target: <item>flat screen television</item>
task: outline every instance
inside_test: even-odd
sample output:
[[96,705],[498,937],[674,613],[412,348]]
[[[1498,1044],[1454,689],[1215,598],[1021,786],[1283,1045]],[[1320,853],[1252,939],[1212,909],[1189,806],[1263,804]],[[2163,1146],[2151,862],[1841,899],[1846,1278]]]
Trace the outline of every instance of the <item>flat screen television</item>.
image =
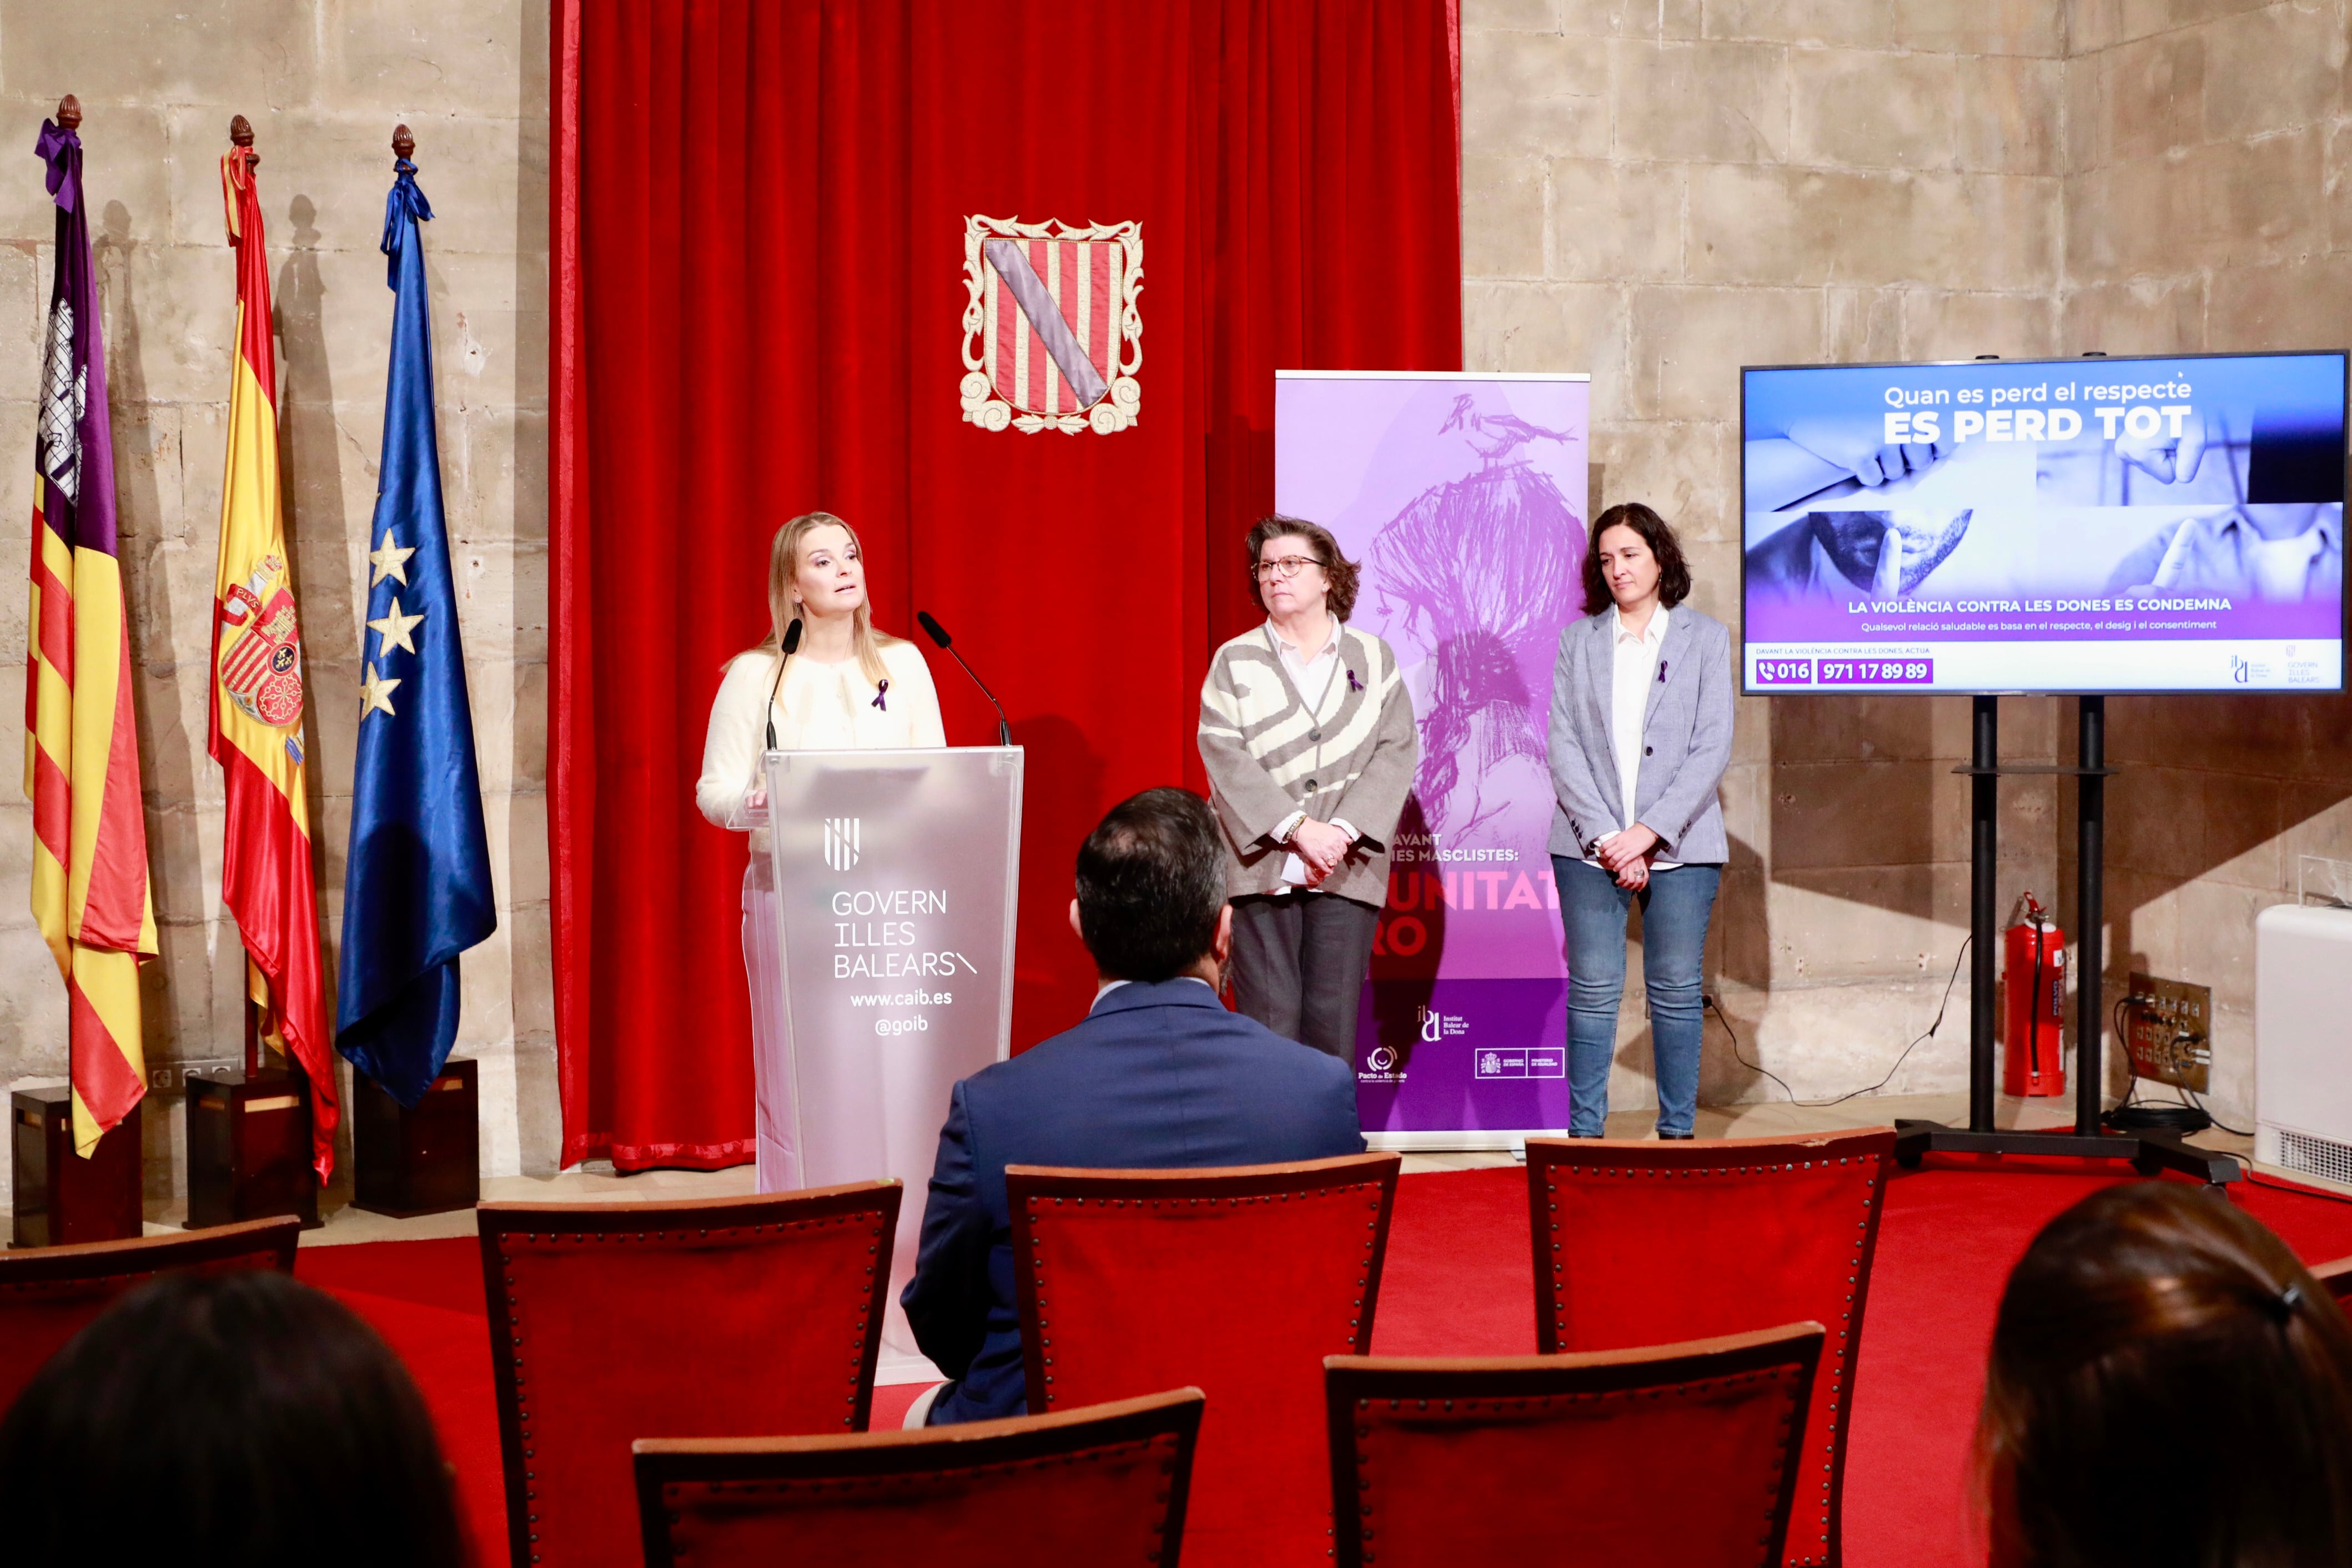
[[1742,410],[1744,691],[2058,692],[2343,690],[2347,353],[2324,353],[1744,368]]

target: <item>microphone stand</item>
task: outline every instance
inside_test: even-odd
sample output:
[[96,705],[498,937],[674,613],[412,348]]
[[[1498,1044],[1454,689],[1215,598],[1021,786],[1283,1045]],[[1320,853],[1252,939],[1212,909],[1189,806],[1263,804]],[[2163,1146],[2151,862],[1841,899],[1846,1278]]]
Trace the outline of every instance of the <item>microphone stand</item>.
[[778,750],[778,740],[774,721],[774,703],[788,660],[796,651],[802,637],[803,622],[796,616],[790,623],[780,639],[780,654],[778,666],[766,710],[766,730],[767,750],[772,752]]
[[944,651],[948,651],[997,712],[999,717],[999,745],[1009,747],[1013,744],[1009,721],[1001,704],[961,656],[953,649],[950,637],[938,621],[926,611],[919,611],[917,618],[923,631]]

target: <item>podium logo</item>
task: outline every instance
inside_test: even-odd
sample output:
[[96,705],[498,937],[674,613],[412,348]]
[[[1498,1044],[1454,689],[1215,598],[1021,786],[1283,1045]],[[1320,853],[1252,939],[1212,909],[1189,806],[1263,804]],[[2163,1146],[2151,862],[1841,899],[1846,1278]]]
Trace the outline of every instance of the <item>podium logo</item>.
[[824,818],[824,858],[828,867],[836,871],[847,871],[858,865],[861,820],[854,817]]

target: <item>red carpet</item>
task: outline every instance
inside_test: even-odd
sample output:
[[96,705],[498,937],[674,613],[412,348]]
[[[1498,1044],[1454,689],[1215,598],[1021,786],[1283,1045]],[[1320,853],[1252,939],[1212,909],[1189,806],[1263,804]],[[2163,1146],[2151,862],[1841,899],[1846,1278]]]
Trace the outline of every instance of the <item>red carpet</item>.
[[[2042,1222],[2114,1176],[2055,1163],[2032,1171],[2012,1168],[1981,1173],[1949,1167],[1901,1175],[1890,1184],[1856,1384],[1845,1515],[1847,1559],[1858,1568],[1932,1568],[1983,1563],[1965,1513],[1965,1464],[1994,1309],[2007,1272]],[[485,1563],[505,1561],[502,1487],[477,1243],[467,1239],[304,1248],[298,1257],[299,1276],[331,1290],[374,1324],[418,1377],[458,1473],[462,1507]],[[1383,1277],[1374,1351],[1397,1354],[1530,1353],[1534,1347],[1532,1281],[1523,1172],[1493,1170],[1403,1179]],[[2352,1255],[2352,1201],[2252,1182],[2233,1189],[2240,1202],[2310,1262]],[[873,1424],[895,1426],[918,1387],[877,1389]]]

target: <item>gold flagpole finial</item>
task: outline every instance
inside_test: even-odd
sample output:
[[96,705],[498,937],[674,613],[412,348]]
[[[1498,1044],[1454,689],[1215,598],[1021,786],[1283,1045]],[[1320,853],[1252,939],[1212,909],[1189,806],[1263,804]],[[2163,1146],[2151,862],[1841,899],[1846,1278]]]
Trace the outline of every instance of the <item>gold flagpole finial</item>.
[[406,160],[412,157],[415,150],[415,142],[409,127],[404,123],[396,126],[392,138],[391,146],[397,158]]
[[82,120],[82,110],[78,97],[69,92],[60,100],[56,115],[56,123],[62,129],[68,132],[76,131]]
[[233,144],[243,150],[246,163],[248,168],[257,165],[259,161],[258,154],[253,151],[255,136],[251,123],[245,116],[239,114],[233,117],[229,129],[229,137]]

